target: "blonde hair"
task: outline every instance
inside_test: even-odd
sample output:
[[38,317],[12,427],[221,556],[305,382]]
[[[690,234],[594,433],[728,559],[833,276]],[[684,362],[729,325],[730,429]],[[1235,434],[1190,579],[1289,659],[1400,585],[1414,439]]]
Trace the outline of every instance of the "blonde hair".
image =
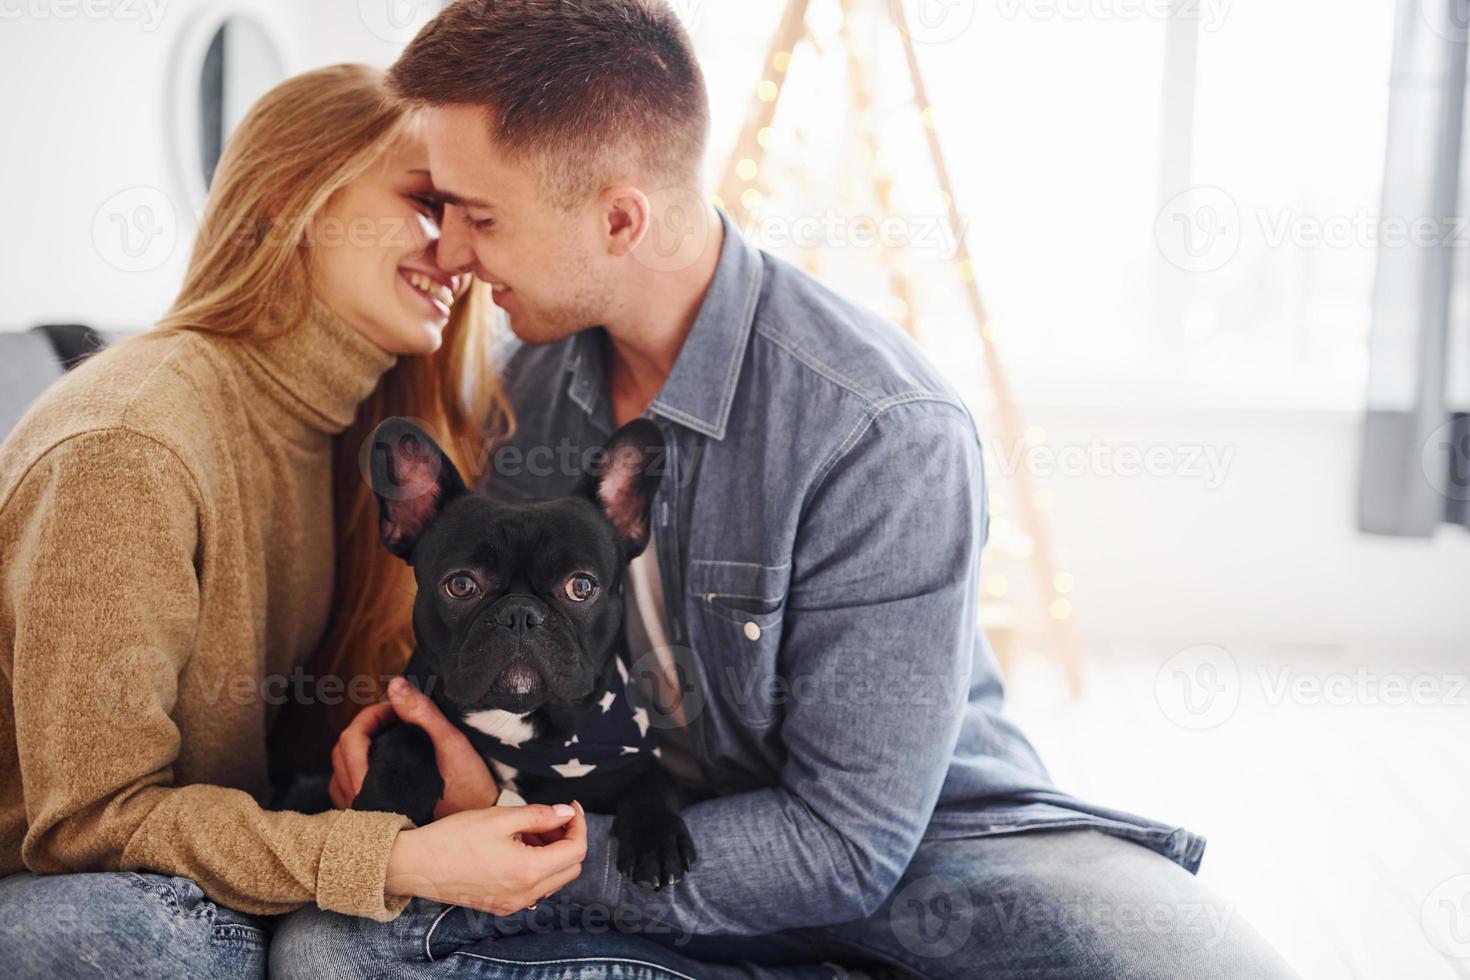
[[[253,106],[232,136],[217,169],[180,294],[158,329],[200,331],[248,341],[293,328],[306,318],[313,302],[308,240],[314,221],[333,196],[370,168],[403,137],[409,108],[388,94],[383,72],[362,65],[339,65],[305,73],[276,86]],[[379,421],[397,414],[427,422],[460,471],[471,475],[467,455],[510,433],[511,415],[489,357],[491,328],[484,288],[476,281],[454,306],[440,350],[426,357],[402,357],[361,405],[351,426],[334,440],[333,481],[336,574],[332,619],[307,668],[316,677],[337,675],[355,679],[347,689],[362,692],[358,678],[369,678],[374,698],[382,693],[383,678],[401,672],[412,649],[413,576],[410,568],[383,548],[378,538],[377,503],[359,468],[358,451]],[[316,711],[291,704],[274,731],[309,768],[320,768],[338,733],[364,703],[360,695]]]

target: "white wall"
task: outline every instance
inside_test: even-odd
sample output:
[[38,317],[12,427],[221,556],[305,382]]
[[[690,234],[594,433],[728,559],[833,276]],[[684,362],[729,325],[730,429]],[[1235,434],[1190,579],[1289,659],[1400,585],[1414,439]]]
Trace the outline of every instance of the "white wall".
[[[0,0],[0,89],[6,93],[0,137],[0,211],[6,222],[0,237],[0,329],[22,329],[39,322],[78,320],[111,330],[145,328],[168,306],[180,280],[194,230],[192,208],[171,150],[171,105],[179,91],[177,67],[180,43],[223,11],[249,11],[278,41],[287,73],[341,61],[360,61],[387,66],[415,25],[428,16],[428,3],[397,2],[395,8],[416,18],[395,32],[388,18],[391,0],[312,0],[252,0],[245,4],[199,0]],[[153,207],[154,226],[166,229],[144,250],[134,227],[136,258],[118,254],[122,224],[147,217],[137,207]]]
[[[1053,495],[1049,513],[1064,565],[1077,578],[1073,596],[1077,626],[1097,643],[1140,639],[1178,645],[1224,643],[1241,638],[1339,647],[1345,651],[1395,656],[1470,650],[1470,533],[1445,526],[1433,540],[1409,540],[1363,535],[1355,530],[1361,418],[1357,413],[1315,409],[1165,408],[1031,404],[1027,421],[1041,427],[1052,450],[1101,444],[1117,463],[1119,449],[1160,447],[1176,461],[1172,474],[1120,476],[1104,467],[1073,476],[1054,475],[1037,483]],[[1187,473],[1194,446],[1229,463],[1212,477]]]

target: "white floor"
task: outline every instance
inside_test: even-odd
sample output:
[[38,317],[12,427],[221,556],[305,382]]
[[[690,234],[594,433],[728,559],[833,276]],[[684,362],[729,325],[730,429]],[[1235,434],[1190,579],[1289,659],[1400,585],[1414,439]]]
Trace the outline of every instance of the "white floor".
[[1403,659],[1238,643],[1222,648],[1175,649],[1136,644],[1091,653],[1086,691],[1080,701],[1068,700],[1050,666],[1029,660],[1018,665],[1011,678],[1010,711],[1035,743],[1060,786],[1095,801],[1185,825],[1210,838],[1200,876],[1272,941],[1305,980],[1470,980],[1470,684],[1470,654]]

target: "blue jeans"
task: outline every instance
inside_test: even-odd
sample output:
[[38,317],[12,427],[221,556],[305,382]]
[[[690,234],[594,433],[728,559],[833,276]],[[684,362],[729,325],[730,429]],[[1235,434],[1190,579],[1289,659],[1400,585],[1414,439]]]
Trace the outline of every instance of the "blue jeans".
[[750,938],[679,935],[655,921],[641,921],[628,910],[577,908],[552,898],[517,916],[497,917],[416,899],[394,923],[376,923],[307,907],[282,919],[271,949],[271,976],[283,980],[371,976],[431,980],[446,978],[619,978],[649,980],[882,977],[1090,980],[1194,980],[1240,978],[1275,980],[1296,976],[1233,908],[1172,862],[1139,845],[1092,830],[1070,830],[924,842],[897,889],[874,915],[863,921]]
[[38,876],[24,872],[0,878],[0,958],[5,975],[17,978],[146,978],[157,980],[204,978],[239,980],[266,976],[269,922],[210,902],[191,879],[148,873],[118,872]]
[[[0,960],[6,975],[18,978],[117,978],[242,980],[266,977],[270,932],[280,917],[256,917],[208,901],[196,883],[188,878],[141,872],[117,872],[38,876],[24,872],[0,878]],[[302,777],[281,788],[270,807],[316,813],[330,807],[327,777]]]

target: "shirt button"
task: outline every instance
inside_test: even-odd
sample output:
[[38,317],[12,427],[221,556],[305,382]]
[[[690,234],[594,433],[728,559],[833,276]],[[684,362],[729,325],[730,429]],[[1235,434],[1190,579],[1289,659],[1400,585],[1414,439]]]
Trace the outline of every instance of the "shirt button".
[[749,640],[754,641],[759,640],[761,633],[759,626],[754,622],[747,622],[744,627],[744,631],[745,635]]

